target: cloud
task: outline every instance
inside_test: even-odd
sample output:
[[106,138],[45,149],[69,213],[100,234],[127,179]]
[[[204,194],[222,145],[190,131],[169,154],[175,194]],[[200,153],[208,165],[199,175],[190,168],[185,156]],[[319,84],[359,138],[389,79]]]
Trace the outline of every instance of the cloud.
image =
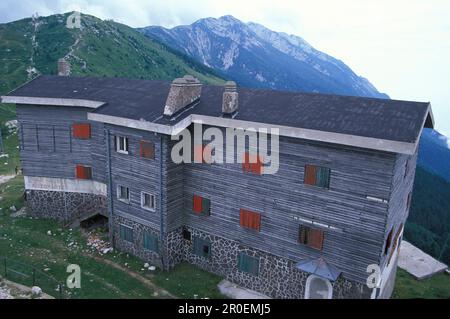
[[73,0],[69,1],[63,0],[0,0],[0,23],[27,17],[36,12],[42,15],[46,15],[76,10],[105,19],[112,19],[135,27],[151,25],[159,25],[170,27],[182,24],[189,24],[200,18],[221,16],[229,13],[244,21],[252,21],[260,23],[274,30],[299,35],[318,49],[344,61],[357,73],[369,79],[379,90],[388,93],[392,98],[412,100],[431,101],[438,129],[450,132],[450,41],[450,1],[446,0],[365,0],[327,0],[304,1],[296,0],[244,0],[213,1],[209,0],[167,0],[163,1],[149,0]]

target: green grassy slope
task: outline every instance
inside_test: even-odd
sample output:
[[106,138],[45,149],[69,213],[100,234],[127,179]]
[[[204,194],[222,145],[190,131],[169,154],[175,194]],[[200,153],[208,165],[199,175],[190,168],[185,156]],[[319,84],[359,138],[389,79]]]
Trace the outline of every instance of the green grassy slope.
[[[190,74],[196,76],[204,83],[219,83],[224,82],[214,71],[194,61],[190,58],[172,50],[160,43],[150,40],[132,28],[112,21],[103,21],[90,15],[81,15],[81,29],[68,29],[65,24],[69,13],[33,19],[25,19],[5,24],[0,24],[0,93],[3,94],[15,88],[37,74],[56,74],[57,68],[57,59],[66,56],[71,63],[74,75],[105,76],[170,80],[185,74]],[[29,75],[26,69],[34,70]]]
[[397,299],[408,299],[412,298],[431,299],[450,299],[450,276],[443,273],[434,276],[430,278],[419,281],[402,269],[398,268],[394,292],[392,298]]

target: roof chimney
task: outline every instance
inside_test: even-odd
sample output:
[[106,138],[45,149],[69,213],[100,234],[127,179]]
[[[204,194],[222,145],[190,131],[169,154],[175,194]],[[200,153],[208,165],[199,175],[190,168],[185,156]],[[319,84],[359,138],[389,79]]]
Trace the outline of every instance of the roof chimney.
[[177,78],[172,82],[169,93],[167,98],[165,107],[164,111],[164,115],[171,116],[180,110],[189,105],[195,102],[200,99],[202,85],[199,80],[190,75],[186,75],[182,78]]
[[225,90],[223,94],[222,107],[222,112],[225,114],[231,114],[237,110],[238,106],[238,97],[237,86],[235,82],[233,81],[227,81],[225,84]]
[[69,76],[70,74],[70,66],[69,62],[64,59],[65,58],[60,58],[58,61],[58,76]]

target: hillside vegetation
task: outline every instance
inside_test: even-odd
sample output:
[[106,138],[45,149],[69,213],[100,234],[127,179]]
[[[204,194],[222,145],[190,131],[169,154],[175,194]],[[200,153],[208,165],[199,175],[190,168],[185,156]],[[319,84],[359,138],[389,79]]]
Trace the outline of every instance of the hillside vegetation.
[[57,74],[57,60],[65,56],[72,66],[72,74],[83,76],[105,76],[168,80],[187,74],[195,76],[205,83],[219,83],[224,82],[214,71],[184,55],[176,52],[162,44],[148,38],[132,28],[112,21],[104,21],[89,15],[81,15],[81,28],[70,29],[66,28],[66,21],[70,13],[46,17],[30,18],[0,25],[0,93],[3,94],[13,89],[39,74]]
[[405,238],[414,245],[436,258],[447,264],[450,264],[450,240],[449,236],[450,228],[450,183],[438,176],[419,167],[416,172],[411,209],[405,229]]

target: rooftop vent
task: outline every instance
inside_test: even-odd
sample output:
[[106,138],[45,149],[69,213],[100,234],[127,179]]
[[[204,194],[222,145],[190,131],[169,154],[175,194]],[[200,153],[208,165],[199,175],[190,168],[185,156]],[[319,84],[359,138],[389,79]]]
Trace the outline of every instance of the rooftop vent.
[[70,65],[68,61],[63,58],[62,58],[58,60],[58,76],[69,76],[70,74]]
[[235,82],[233,81],[227,81],[225,84],[225,90],[223,94],[222,107],[222,112],[225,114],[231,114],[235,112],[238,108],[238,97],[237,86]]
[[164,115],[171,116],[177,112],[185,107],[194,103],[200,99],[202,86],[198,79],[190,75],[185,75],[184,77],[175,79],[172,83],[170,89],[166,102],[164,111]]

